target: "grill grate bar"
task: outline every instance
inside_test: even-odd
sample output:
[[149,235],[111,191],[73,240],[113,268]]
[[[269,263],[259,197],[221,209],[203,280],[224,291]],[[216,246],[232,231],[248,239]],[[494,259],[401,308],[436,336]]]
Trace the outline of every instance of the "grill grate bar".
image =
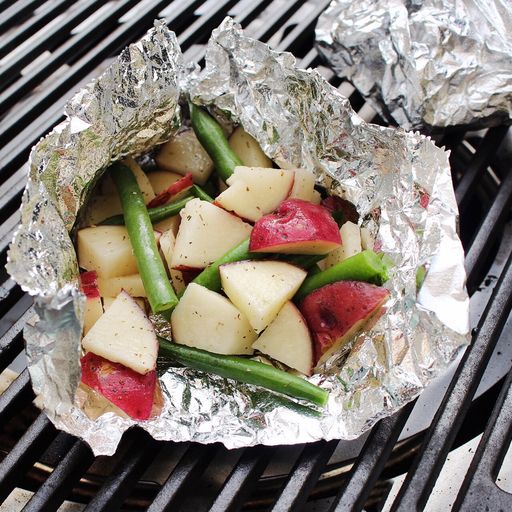
[[[38,118],[34,119],[37,127],[29,125],[12,140],[7,145],[0,153],[0,159],[4,164],[4,172],[12,173],[23,165],[33,144],[53,127],[56,123],[62,119],[62,109],[72,88],[99,64],[111,54],[117,51],[131,41],[133,37],[148,28],[159,11],[167,5],[166,0],[153,0],[147,7],[143,15],[129,21],[119,27],[71,66],[67,72],[55,83],[47,87],[44,93],[28,103],[23,110],[26,114],[25,122],[34,117],[29,111],[45,112]],[[180,5],[173,14],[172,20],[182,23],[180,19],[187,16],[200,1],[194,0]],[[48,105],[52,105],[50,113],[46,110]]]
[[85,510],[97,512],[116,510],[120,508],[124,500],[133,489],[134,485],[152,460],[156,455],[159,443],[152,439],[147,432],[140,430],[135,430],[128,433],[131,438],[131,446],[124,458],[118,463],[109,477],[93,499],[89,503]]
[[16,321],[0,339],[0,371],[3,371],[6,367],[23,348],[23,344],[22,331],[27,321],[35,313],[32,307],[25,312],[21,318]]
[[278,51],[287,50],[295,54],[299,50],[298,45],[302,44],[311,35],[318,18],[321,14],[330,4],[330,0],[320,1],[313,11],[308,15],[307,19],[303,20],[294,28],[290,32],[279,44],[277,47]]
[[[118,24],[118,19],[138,3],[138,0],[123,0],[115,8],[102,18],[100,22],[94,25],[94,30],[82,32],[72,37],[52,53],[51,57],[40,63],[38,67],[14,83],[0,95],[0,103],[3,109],[8,109],[17,103],[20,97],[25,95],[35,88],[71,58],[76,59],[88,48],[99,40],[103,36],[111,32]],[[34,109],[34,104],[32,103],[6,120],[4,128],[0,132],[0,140],[6,140],[36,116],[40,109]]]
[[331,512],[343,512],[356,511],[362,509],[388,458],[414,406],[414,402],[410,402],[402,410],[390,417],[381,420],[372,430],[348,477],[345,486],[333,502]]
[[13,59],[2,67],[0,74],[0,83],[4,88],[18,77],[21,70],[31,62],[39,55],[53,44],[63,39],[74,28],[101,7],[103,3],[101,0],[89,0],[86,4],[82,5],[77,11],[72,14],[61,24],[57,24],[50,30],[49,30],[39,39],[19,52],[15,59]]
[[0,464],[0,503],[4,501],[29,468],[37,461],[37,459],[56,435],[57,431],[53,425],[44,413],[40,413],[36,420],[33,422],[16,444],[7,454]]
[[16,412],[23,405],[33,399],[34,395],[32,388],[31,389],[29,374],[26,368],[9,386],[0,396],[0,425],[6,422],[12,412]]
[[507,132],[508,127],[499,126],[499,127],[489,129],[478,148],[474,157],[471,161],[468,169],[464,174],[457,187],[455,193],[460,212],[462,213],[466,207],[473,191],[478,181],[482,174],[489,165],[492,157],[497,151]]
[[37,16],[33,17],[26,23],[21,26],[15,31],[8,35],[6,39],[0,42],[0,58],[5,56],[19,45],[21,44],[52,20],[63,12],[75,2],[72,0],[61,0],[56,3],[52,3],[40,12]]
[[510,208],[512,204],[512,172],[510,172],[502,183],[498,193],[491,207],[471,244],[470,248],[466,256],[465,264],[468,275],[467,282],[468,289],[471,291],[476,285],[476,278],[483,265],[492,245],[496,240],[499,231],[510,212]]
[[299,459],[290,473],[290,475],[278,499],[271,510],[274,512],[280,512],[300,510],[306,502],[322,471],[327,464],[339,441],[335,440],[328,442],[322,442],[312,443],[305,446]]
[[14,26],[24,17],[29,14],[43,4],[46,0],[20,0],[10,7],[3,12],[2,17],[0,21],[0,31],[5,30],[10,26]]
[[509,313],[512,302],[512,255],[509,255],[506,266],[492,295],[490,303],[478,328],[472,344],[467,349],[462,359],[457,373],[450,383],[442,402],[427,433],[418,455],[413,462],[391,510],[409,511],[424,507],[462,422],[471,403],[472,398]]
[[214,457],[219,448],[217,445],[207,445],[191,444],[161,489],[148,508],[146,512],[162,512],[175,510],[180,504],[184,494],[198,478]]
[[246,449],[239,461],[232,471],[210,509],[210,512],[232,512],[240,509],[255,487],[261,474],[262,474],[268,463],[273,449],[267,446],[259,446]]
[[503,461],[507,448],[510,444],[512,437],[512,371],[510,371],[502,388],[500,395],[497,400],[487,426],[474,456],[453,508],[454,512],[460,510],[471,512],[475,510],[487,510],[491,507],[495,510],[512,510],[512,495],[499,488],[495,482],[497,472]]
[[36,512],[54,510],[58,508],[69,494],[75,484],[84,472],[91,464],[94,458],[90,449],[83,441],[77,439],[66,454],[23,509],[23,512]]

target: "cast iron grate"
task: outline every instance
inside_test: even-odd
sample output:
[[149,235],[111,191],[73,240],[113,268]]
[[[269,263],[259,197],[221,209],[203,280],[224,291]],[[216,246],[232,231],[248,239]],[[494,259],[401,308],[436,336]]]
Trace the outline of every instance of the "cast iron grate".
[[[280,511],[301,510],[309,499],[332,496],[319,510],[380,510],[390,489],[387,479],[401,471],[408,474],[391,506],[391,510],[423,510],[451,449],[475,434],[489,416],[488,424],[452,510],[512,510],[512,497],[494,483],[512,436],[512,373],[496,382],[481,400],[472,400],[509,315],[512,299],[512,238],[506,236],[512,198],[512,149],[505,126],[474,133],[454,132],[437,137],[437,142],[452,150],[453,177],[461,213],[461,234],[467,255],[468,284],[476,314],[473,342],[463,357],[429,429],[398,442],[414,403],[376,425],[348,463],[333,463],[332,455],[340,445],[334,441],[304,445],[292,453],[284,447],[258,447],[229,452],[222,447],[157,442],[138,429],[127,433],[115,457],[94,459],[84,442],[56,430],[32,404],[33,395],[22,359],[22,327],[31,315],[31,301],[5,274],[6,250],[19,219],[18,209],[25,181],[27,157],[31,146],[62,118],[63,104],[80,85],[99,73],[121,48],[140,37],[158,16],[176,33],[188,59],[201,61],[209,34],[228,13],[236,18],[252,36],[295,54],[302,67],[316,67],[337,87],[341,89],[364,118],[382,123],[351,85],[336,78],[321,62],[313,46],[315,23],[329,1],[241,0],[166,0],[116,0],[106,3],[95,0],[6,0],[0,1],[0,214],[0,370],[6,379],[11,363],[22,370],[0,396],[0,504],[16,486],[35,492],[23,510],[56,510],[66,498],[87,504],[87,510],[146,509],[151,511],[188,509],[224,511],[250,508]],[[277,458],[286,459],[289,454],[290,467],[279,475],[267,477],[264,470]],[[152,480],[150,471],[156,459],[173,460],[163,478]]]

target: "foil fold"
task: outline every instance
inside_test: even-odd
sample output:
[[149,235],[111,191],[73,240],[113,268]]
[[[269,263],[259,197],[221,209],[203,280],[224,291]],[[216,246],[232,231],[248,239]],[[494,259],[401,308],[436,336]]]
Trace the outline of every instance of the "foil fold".
[[[367,124],[351,109],[350,104],[315,71],[297,69],[293,55],[272,51],[268,46],[245,35],[229,17],[212,34],[207,49],[205,70],[200,73],[191,65],[185,65],[175,35],[160,22],[138,43],[129,47],[103,75],[69,101],[66,120],[35,147],[30,159],[30,174],[22,205],[22,222],[8,251],[8,272],[35,298],[37,317],[25,330],[30,375],[45,411],[57,427],[85,439],[97,455],[113,454],[124,431],[137,423],[158,440],[220,442],[231,448],[261,444],[293,444],[325,439],[357,437],[383,417],[389,416],[420,393],[455,357],[468,341],[468,307],[462,249],[457,233],[457,208],[451,182],[447,153],[420,134]],[[261,389],[160,361],[158,366],[162,401],[160,411],[147,421],[136,422],[96,404],[94,419],[89,418],[74,395],[80,379],[79,361],[83,298],[77,287],[77,264],[71,238],[77,215],[95,181],[111,161],[128,154],[139,155],[170,138],[181,122],[179,97],[204,105],[221,120],[239,123],[258,140],[265,153],[281,165],[307,168],[316,174],[319,184],[356,204],[363,224],[375,235],[375,248],[384,251],[395,263],[387,285],[391,293],[386,312],[370,330],[357,336],[349,350],[332,357],[310,380],[330,391],[330,398],[324,411]],[[429,269],[420,292],[416,291],[416,272],[420,265]]]
[[512,118],[512,63],[510,57],[512,50],[512,6],[508,0],[382,0],[363,0],[355,4],[349,0],[333,0],[328,8],[319,18],[316,29],[317,47],[338,75],[347,78],[370,102],[376,111],[387,121],[394,121],[406,129],[420,129],[431,130],[462,125],[476,128],[510,123]]

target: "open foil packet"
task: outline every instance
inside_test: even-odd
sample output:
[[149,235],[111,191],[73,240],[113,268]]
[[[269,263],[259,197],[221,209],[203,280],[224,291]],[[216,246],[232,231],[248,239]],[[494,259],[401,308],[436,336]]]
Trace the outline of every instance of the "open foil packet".
[[[91,187],[111,161],[128,154],[140,155],[169,138],[182,122],[178,98],[186,97],[239,124],[257,139],[267,154],[279,164],[311,169],[331,194],[339,194],[356,204],[362,221],[374,234],[377,246],[396,262],[387,285],[392,293],[386,311],[373,328],[355,338],[351,352],[332,357],[311,380],[331,392],[325,411],[317,410],[264,390],[186,368],[160,364],[161,412],[151,419],[138,424],[158,440],[220,442],[231,448],[262,444],[290,444],[337,438],[353,439],[418,395],[468,341],[468,306],[462,248],[457,233],[457,211],[446,153],[422,135],[367,124],[353,112],[348,102],[315,71],[297,69],[292,54],[273,52],[268,46],[244,35],[239,26],[228,17],[213,33],[207,49],[206,67],[202,74],[185,65],[175,35],[160,22],[139,42],[127,48],[105,73],[71,99],[66,109],[66,119],[35,146],[30,159],[30,174],[22,205],[22,222],[9,249],[7,269],[16,281],[34,297],[37,316],[24,330],[33,387],[54,425],[87,441],[96,454],[113,454],[124,431],[137,422],[95,406],[94,421],[79,407],[75,392],[80,379],[79,357],[84,298],[77,286],[78,267],[70,233]],[[416,273],[418,266],[429,268],[421,291],[417,294]]]
[[512,3],[508,0],[362,0],[356,3],[349,0],[334,0],[319,19],[316,29],[317,46],[339,76],[348,78],[386,120],[393,120],[405,129],[420,129],[431,130],[462,125],[476,128],[510,123],[512,118]]

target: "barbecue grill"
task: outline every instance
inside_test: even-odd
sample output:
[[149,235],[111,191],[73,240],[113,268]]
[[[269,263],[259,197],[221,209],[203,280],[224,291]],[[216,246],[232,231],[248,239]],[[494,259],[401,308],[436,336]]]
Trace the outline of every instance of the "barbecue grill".
[[[496,483],[512,437],[512,347],[509,341],[512,322],[507,322],[512,301],[512,229],[509,216],[512,199],[512,141],[505,126],[476,132],[456,130],[435,136],[436,143],[451,150],[451,164],[461,216],[461,237],[465,248],[473,327],[472,344],[448,372],[417,400],[392,417],[380,421],[369,433],[356,441],[334,441],[287,447],[258,447],[230,451],[218,445],[205,446],[191,443],[164,443],[153,440],[140,429],[127,431],[115,456],[94,458],[85,442],[57,430],[35,406],[23,355],[23,325],[32,316],[31,299],[5,274],[6,251],[20,217],[18,211],[27,170],[26,163],[31,146],[62,119],[64,102],[82,85],[102,71],[122,48],[142,36],[157,17],[164,20],[177,34],[186,59],[201,62],[210,32],[229,14],[242,24],[248,35],[268,43],[276,49],[292,51],[301,67],[315,67],[350,99],[352,106],[367,120],[384,123],[351,85],[337,77],[324,65],[313,46],[315,23],[330,1],[237,0],[117,0],[106,3],[99,0],[0,0],[0,283],[0,510],[19,510],[16,500],[24,496],[23,510],[57,510],[66,499],[70,510],[228,510],[381,510],[402,511],[423,510],[444,478],[454,478],[461,469],[450,470],[446,462],[453,450],[482,433],[478,447],[452,490],[451,510],[480,511],[512,511],[512,496]],[[400,475],[399,484],[392,487],[393,478]]]

